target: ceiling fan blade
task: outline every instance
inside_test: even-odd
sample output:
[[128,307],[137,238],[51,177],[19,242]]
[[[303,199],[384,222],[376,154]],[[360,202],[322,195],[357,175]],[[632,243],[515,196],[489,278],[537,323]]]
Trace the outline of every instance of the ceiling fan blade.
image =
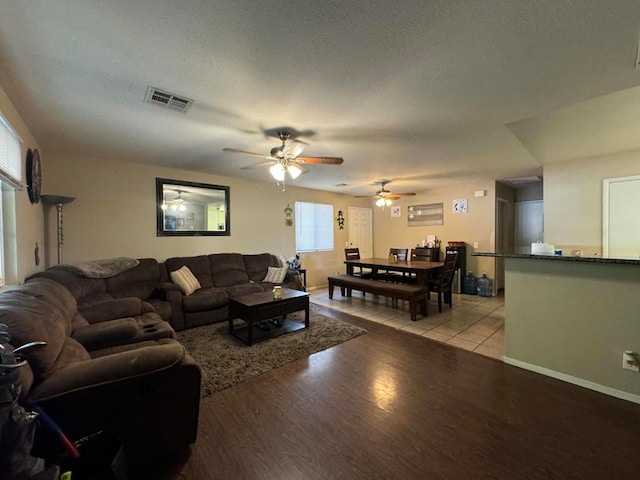
[[300,142],[296,141],[294,143],[285,147],[284,153],[294,158],[298,157],[302,152],[305,149],[306,145]]
[[240,168],[242,169],[253,169],[268,166],[272,165],[277,162],[271,160],[269,161],[267,161],[252,165],[243,167]]
[[223,148],[223,151],[226,151],[234,153],[238,153],[247,155],[259,158],[270,158],[268,155],[262,154],[231,148]]
[[417,193],[410,192],[406,193],[394,193],[392,194],[394,197],[398,197],[415,196],[416,194]]
[[337,157],[297,157],[296,160],[298,162],[308,164],[330,164],[339,165],[344,162],[343,158]]

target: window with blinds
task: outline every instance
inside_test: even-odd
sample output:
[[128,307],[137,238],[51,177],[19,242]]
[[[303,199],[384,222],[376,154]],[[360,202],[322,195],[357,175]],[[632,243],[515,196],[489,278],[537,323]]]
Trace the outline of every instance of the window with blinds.
[[23,180],[21,156],[20,141],[19,137],[1,114],[0,117],[0,176],[9,183],[16,188],[21,188]]
[[17,134],[4,117],[0,113],[0,188],[3,192],[0,192],[0,238],[2,242],[0,246],[0,285],[5,285],[5,250],[8,244],[15,243],[15,235],[8,239],[5,236],[6,232],[15,230],[13,228],[6,228],[5,221],[2,214],[4,209],[2,204],[2,200],[7,189],[11,190],[16,189],[23,188],[23,177],[21,155],[21,140]]
[[334,247],[333,220],[333,205],[302,202],[295,202],[295,209],[296,241],[296,252],[324,251],[332,251]]

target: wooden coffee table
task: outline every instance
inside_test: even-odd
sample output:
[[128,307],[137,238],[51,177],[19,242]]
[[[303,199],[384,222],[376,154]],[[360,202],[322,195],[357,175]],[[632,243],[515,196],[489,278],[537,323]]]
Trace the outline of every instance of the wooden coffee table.
[[[230,300],[229,333],[249,345],[256,342],[309,327],[309,293],[287,288],[282,288],[282,299],[274,299],[271,291],[257,293],[235,297]],[[305,310],[305,320],[304,324],[285,318],[288,313]],[[270,325],[269,330],[263,330],[255,326],[260,322],[279,317],[281,325]],[[234,320],[237,318],[244,320],[248,324],[234,328]]]

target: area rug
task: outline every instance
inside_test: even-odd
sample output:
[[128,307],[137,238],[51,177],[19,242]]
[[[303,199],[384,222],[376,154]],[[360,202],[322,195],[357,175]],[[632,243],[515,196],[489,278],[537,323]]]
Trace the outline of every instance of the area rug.
[[[177,332],[178,339],[186,348],[202,369],[202,380],[201,397],[206,396],[314,353],[341,343],[365,333],[364,329],[321,315],[311,307],[309,328],[270,339],[253,345],[249,347],[236,338],[229,335],[227,322],[199,327]],[[292,320],[304,322],[304,312],[297,312],[287,316]]]

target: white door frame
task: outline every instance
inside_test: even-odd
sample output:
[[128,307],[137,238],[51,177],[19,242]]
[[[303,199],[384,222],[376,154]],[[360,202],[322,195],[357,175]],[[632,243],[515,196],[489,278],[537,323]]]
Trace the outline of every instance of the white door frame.
[[630,176],[626,177],[622,177],[606,179],[603,179],[603,188],[602,235],[602,244],[603,256],[609,256],[610,252],[610,244],[609,240],[610,234],[610,191],[612,184],[631,181],[640,183],[640,176]]

